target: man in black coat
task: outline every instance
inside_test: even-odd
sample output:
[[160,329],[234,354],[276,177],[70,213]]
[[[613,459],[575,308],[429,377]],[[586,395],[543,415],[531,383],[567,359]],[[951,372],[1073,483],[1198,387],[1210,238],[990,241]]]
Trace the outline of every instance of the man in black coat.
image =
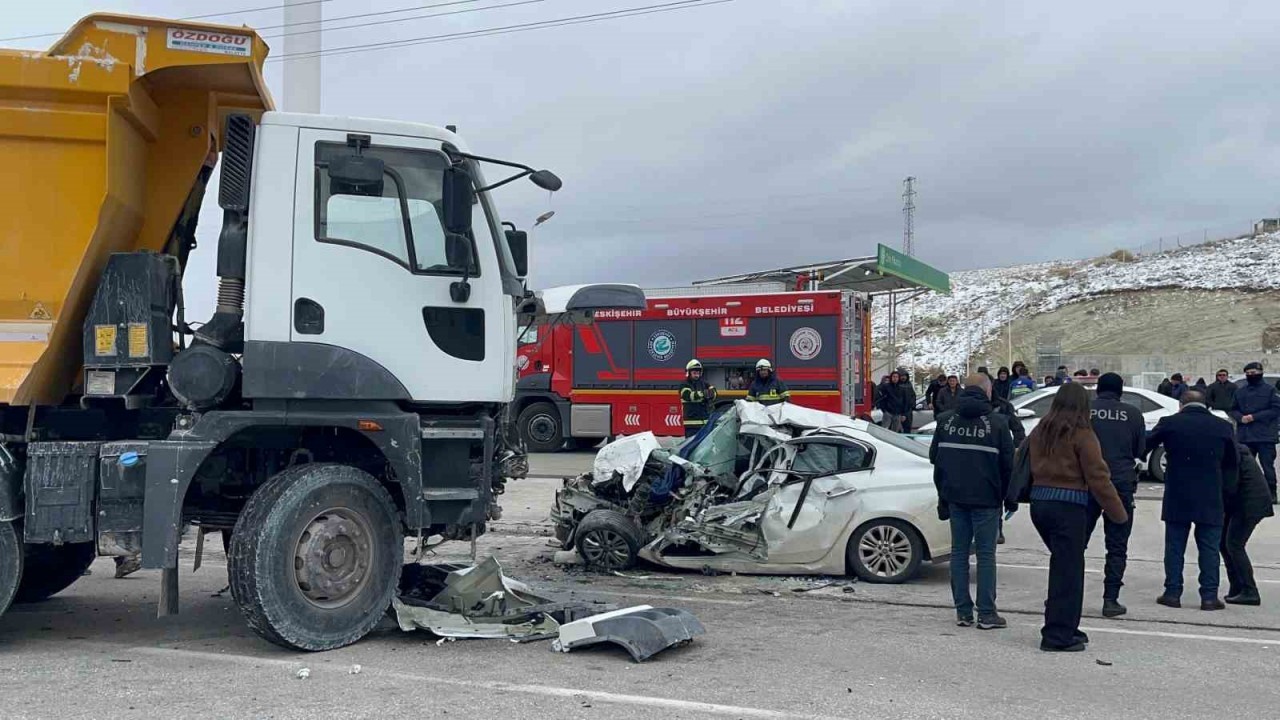
[[1228,371],[1221,368],[1216,374],[1215,381],[1208,387],[1207,396],[1207,403],[1210,409],[1228,412],[1232,410],[1235,394],[1237,387],[1235,383],[1230,381]]
[[1275,514],[1262,470],[1247,447],[1241,444],[1236,444],[1239,465],[1238,484],[1234,493],[1229,493],[1224,497],[1225,515],[1221,552],[1229,582],[1229,591],[1224,601],[1230,604],[1260,606],[1260,596],[1246,548],[1247,543],[1254,529],[1261,520]]
[[914,387],[912,384],[909,372],[905,369],[899,369],[899,385],[901,393],[904,410],[901,432],[906,433],[910,433],[913,425],[915,407],[917,402],[917,395]]
[[[1115,523],[1108,519],[1103,520],[1106,552],[1102,614],[1106,617],[1114,617],[1125,614],[1127,610],[1118,600],[1127,563],[1127,548],[1132,529],[1134,510],[1134,495],[1137,483],[1136,461],[1145,455],[1145,425],[1141,411],[1136,407],[1121,400],[1123,392],[1123,380],[1117,373],[1107,373],[1098,378],[1097,397],[1091,408],[1091,425],[1098,438],[1104,458],[1110,470],[1112,481],[1128,514],[1126,523]],[[1087,510],[1088,524],[1086,538],[1091,536],[1102,513],[1100,505],[1091,500]]]
[[1247,446],[1260,463],[1268,486],[1271,499],[1274,504],[1277,499],[1277,481],[1275,468],[1277,439],[1277,429],[1280,424],[1280,395],[1274,387],[1263,381],[1263,366],[1257,362],[1252,362],[1245,366],[1246,384],[1236,391],[1230,415],[1237,424],[1236,437],[1243,444]]
[[935,397],[938,391],[946,384],[947,378],[946,373],[941,373],[930,382],[926,389],[925,397],[925,401],[928,408],[933,409]]
[[996,612],[996,544],[1002,508],[1011,503],[1006,499],[1012,470],[1014,446],[1006,418],[994,410],[990,401],[991,386],[989,378],[975,373],[968,378],[956,410],[946,412],[938,417],[929,452],[934,468],[934,480],[939,496],[939,518],[950,521],[952,540],[950,561],[951,587],[958,625],[966,627],[973,624],[974,603],[969,590],[969,558],[971,546],[976,546],[977,564],[977,624],[980,629],[1004,628],[1008,624]]
[[899,373],[895,371],[889,374],[888,381],[879,385],[879,407],[882,412],[882,425],[886,428],[896,432],[902,432],[902,424],[905,417],[905,408]]
[[961,389],[958,377],[954,375],[949,375],[946,380],[946,384],[935,394],[934,400],[935,420],[942,413],[956,409]]
[[1187,542],[1193,525],[1198,552],[1201,610],[1222,610],[1225,606],[1218,597],[1220,571],[1219,556],[1224,518],[1224,496],[1234,493],[1237,480],[1237,459],[1232,427],[1229,423],[1211,414],[1205,403],[1205,396],[1197,390],[1185,390],[1181,400],[1181,411],[1161,419],[1147,438],[1147,452],[1163,445],[1169,465],[1165,477],[1162,519],[1165,523],[1165,590],[1156,602],[1169,607],[1181,607],[1180,597],[1183,589],[1183,565]]

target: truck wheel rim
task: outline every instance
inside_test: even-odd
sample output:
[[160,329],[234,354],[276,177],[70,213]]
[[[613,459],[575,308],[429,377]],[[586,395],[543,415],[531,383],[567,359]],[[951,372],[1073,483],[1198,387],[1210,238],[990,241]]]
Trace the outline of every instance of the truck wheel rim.
[[876,525],[865,532],[859,542],[858,549],[860,559],[864,567],[877,576],[886,578],[898,575],[909,565],[912,552],[910,540],[903,531],[893,525]]
[[545,443],[554,441],[558,434],[556,422],[549,414],[541,413],[531,417],[529,424],[529,435],[535,442]]
[[587,533],[582,540],[582,551],[588,564],[606,568],[620,568],[626,565],[630,557],[630,549],[626,539],[616,532],[608,530],[597,530]]
[[352,600],[365,586],[376,558],[375,542],[368,521],[361,514],[345,508],[331,508],[316,515],[307,525],[298,538],[294,556],[295,580],[299,591],[308,602],[320,608],[331,609],[343,606]]

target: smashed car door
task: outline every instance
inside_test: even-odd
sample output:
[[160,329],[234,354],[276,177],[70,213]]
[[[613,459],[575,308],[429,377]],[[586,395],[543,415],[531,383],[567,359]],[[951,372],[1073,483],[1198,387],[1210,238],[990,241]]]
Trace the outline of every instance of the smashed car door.
[[861,473],[870,471],[874,462],[873,447],[849,439],[829,437],[803,437],[788,442],[784,445],[795,450],[788,467],[774,470],[772,495],[760,521],[760,528],[766,544],[768,563],[814,563],[826,556],[843,535],[860,502],[856,484]]

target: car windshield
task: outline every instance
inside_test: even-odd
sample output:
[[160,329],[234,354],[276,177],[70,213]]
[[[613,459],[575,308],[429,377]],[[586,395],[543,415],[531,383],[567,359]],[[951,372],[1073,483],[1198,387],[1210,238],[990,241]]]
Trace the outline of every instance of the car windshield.
[[713,476],[732,474],[739,451],[739,438],[740,420],[736,408],[730,408],[716,419],[713,426],[699,444],[687,452],[682,447],[680,455],[702,467]]

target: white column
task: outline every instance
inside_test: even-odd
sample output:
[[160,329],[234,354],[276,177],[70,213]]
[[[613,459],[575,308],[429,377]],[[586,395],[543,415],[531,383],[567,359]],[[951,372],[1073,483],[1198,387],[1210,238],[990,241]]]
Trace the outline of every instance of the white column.
[[[321,107],[321,60],[319,56],[301,58],[289,58],[283,61],[283,109],[289,112],[319,114]],[[283,0],[284,6],[283,50],[281,54],[287,56],[303,53],[314,53],[321,49],[321,29],[322,3],[311,0]],[[296,34],[300,31],[316,31]]]

